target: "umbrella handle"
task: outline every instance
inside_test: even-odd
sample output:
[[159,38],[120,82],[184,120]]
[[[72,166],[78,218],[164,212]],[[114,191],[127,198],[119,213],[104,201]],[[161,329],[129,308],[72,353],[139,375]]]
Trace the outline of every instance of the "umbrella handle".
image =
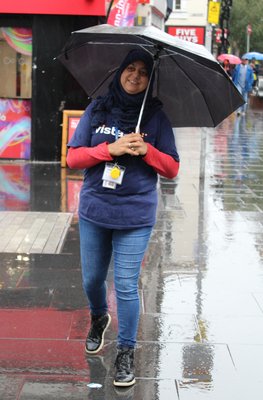
[[135,130],[135,133],[140,133],[140,126],[142,118],[143,113],[145,106],[146,101],[149,90],[149,89],[152,79],[155,68],[158,61],[158,58],[155,58],[153,66],[150,77],[145,93],[142,104],[139,115],[137,123]]

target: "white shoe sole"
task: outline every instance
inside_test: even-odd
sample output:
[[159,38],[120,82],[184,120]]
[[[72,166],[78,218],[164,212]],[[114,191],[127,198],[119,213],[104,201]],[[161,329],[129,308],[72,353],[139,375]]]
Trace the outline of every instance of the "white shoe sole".
[[132,381],[128,382],[119,382],[114,380],[113,383],[114,386],[119,387],[128,387],[133,385],[137,382],[136,381],[135,377]]

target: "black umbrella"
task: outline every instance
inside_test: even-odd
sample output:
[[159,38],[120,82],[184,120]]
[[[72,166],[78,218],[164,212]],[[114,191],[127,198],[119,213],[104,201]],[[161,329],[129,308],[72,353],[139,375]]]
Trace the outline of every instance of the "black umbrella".
[[130,49],[140,48],[150,52],[155,60],[155,77],[154,92],[164,104],[164,109],[174,127],[214,127],[218,124],[244,103],[243,99],[229,77],[220,65],[205,47],[176,38],[154,27],[116,27],[105,24],[73,32],[62,53],[58,58],[72,74],[89,96],[94,98],[105,93],[114,73]]

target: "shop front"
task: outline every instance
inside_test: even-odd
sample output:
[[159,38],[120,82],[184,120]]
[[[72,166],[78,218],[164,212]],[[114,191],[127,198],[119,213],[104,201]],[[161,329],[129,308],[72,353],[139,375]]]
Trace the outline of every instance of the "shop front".
[[18,159],[36,161],[60,161],[62,136],[63,109],[84,110],[88,103],[87,96],[72,77],[56,59],[72,31],[95,25],[104,21],[105,15],[105,0],[68,0],[64,2],[57,0],[48,0],[41,2],[30,0],[14,0],[10,2],[1,2],[0,7],[0,76],[1,80],[0,91],[0,159]]

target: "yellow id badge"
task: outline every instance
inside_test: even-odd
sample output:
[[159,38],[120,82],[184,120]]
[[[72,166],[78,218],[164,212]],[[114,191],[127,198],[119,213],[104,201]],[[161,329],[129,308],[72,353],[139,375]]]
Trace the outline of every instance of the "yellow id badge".
[[125,167],[121,166],[116,163],[115,164],[111,163],[106,163],[102,178],[103,182],[103,187],[112,188],[110,189],[115,189],[117,185],[117,184],[121,186],[123,178],[125,170]]
[[110,176],[114,179],[118,179],[120,177],[121,173],[121,171],[118,165],[115,165],[112,169],[110,173]]

